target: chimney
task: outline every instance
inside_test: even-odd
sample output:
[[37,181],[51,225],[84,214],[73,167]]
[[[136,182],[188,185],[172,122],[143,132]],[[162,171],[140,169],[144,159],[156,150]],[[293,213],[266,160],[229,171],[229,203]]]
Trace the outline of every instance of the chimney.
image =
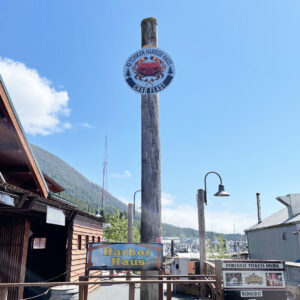
[[261,208],[260,197],[260,193],[256,193],[257,205],[258,222],[258,224],[262,222],[261,213]]

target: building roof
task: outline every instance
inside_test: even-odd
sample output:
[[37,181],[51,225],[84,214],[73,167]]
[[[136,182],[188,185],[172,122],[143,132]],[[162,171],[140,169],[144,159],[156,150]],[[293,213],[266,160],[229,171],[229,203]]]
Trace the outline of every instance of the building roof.
[[33,192],[38,194],[43,197],[47,198],[49,192],[48,187],[31,150],[22,126],[1,76],[0,77],[0,171],[4,177],[6,182]]
[[288,208],[286,207],[266,218],[261,221],[263,222],[254,225],[246,229],[245,232],[263,229],[266,228],[275,227],[293,224],[298,223],[300,223],[300,214],[296,215],[297,216],[289,217],[289,215]]
[[57,193],[64,191],[64,188],[47,175],[42,173],[40,169],[29,144],[22,126],[4,83],[0,74],[0,171],[3,176],[4,180],[0,180],[0,192],[7,194],[13,193],[11,201],[12,207],[6,207],[7,202],[1,202],[0,207],[1,212],[8,211],[23,212],[27,212],[32,209],[32,203],[37,202],[56,207],[73,212],[98,221],[103,222],[103,218],[99,219],[91,215],[78,210],[77,205],[61,197]]

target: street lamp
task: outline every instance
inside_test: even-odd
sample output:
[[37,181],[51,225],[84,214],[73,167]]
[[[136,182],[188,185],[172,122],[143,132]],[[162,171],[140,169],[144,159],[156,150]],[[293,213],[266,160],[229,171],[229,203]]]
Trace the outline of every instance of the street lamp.
[[[219,177],[220,181],[218,192],[214,194],[214,196],[221,197],[231,196],[225,191],[224,185],[223,185],[221,176],[216,172],[211,171],[207,173],[204,178],[204,185],[205,189],[200,189],[199,188],[197,197],[198,211],[198,219],[199,237],[199,241],[200,263],[200,274],[204,272],[204,263],[206,259],[205,240],[205,221],[204,208],[204,204],[207,205],[207,186],[206,182],[208,174],[215,174]],[[201,297],[206,295],[203,295],[204,291],[204,289],[202,289],[201,293]]]
[[134,202],[128,204],[128,235],[127,237],[128,243],[132,243],[133,241],[133,221],[135,214],[135,198],[137,193],[140,192],[141,192],[141,190],[137,190],[134,194]]
[[94,215],[98,218],[101,218],[102,217],[99,210],[98,205],[97,205],[94,203],[90,203],[88,206],[88,213],[90,213],[90,208],[91,204],[93,206],[95,206],[96,210],[96,215]]

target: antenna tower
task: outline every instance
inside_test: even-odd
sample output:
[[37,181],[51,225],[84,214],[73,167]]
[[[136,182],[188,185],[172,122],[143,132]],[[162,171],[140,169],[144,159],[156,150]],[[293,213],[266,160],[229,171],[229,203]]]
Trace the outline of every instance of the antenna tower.
[[102,190],[102,201],[101,208],[104,212],[104,205],[107,195],[108,186],[107,171],[108,162],[107,145],[107,136],[105,136],[105,146],[103,162],[103,167]]

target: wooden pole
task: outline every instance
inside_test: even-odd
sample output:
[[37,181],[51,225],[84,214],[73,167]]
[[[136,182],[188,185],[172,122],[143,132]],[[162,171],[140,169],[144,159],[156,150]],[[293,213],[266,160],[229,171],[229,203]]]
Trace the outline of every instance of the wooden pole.
[[[77,300],[84,300],[84,294],[85,292],[84,285],[79,285],[79,299]],[[84,281],[84,279],[80,277],[79,278],[80,283],[82,281]]]
[[[142,133],[142,200],[141,223],[141,241],[145,243],[161,242],[161,166],[160,143],[159,108],[159,99],[158,94],[141,95]],[[153,18],[148,18],[143,20],[141,24],[142,38],[142,48],[149,47],[158,47],[157,36],[157,21]],[[159,300],[159,292],[158,285],[148,284],[143,284],[141,288],[141,300]],[[158,271],[143,271],[142,275],[157,275]]]
[[[129,286],[129,295],[128,299],[130,300],[134,300],[135,296],[135,285],[134,283],[130,283]],[[131,281],[131,276],[129,272],[126,275],[126,280]]]
[[8,288],[0,288],[0,299],[3,300],[7,300],[8,294]]
[[128,205],[128,243],[133,243],[133,205],[134,204],[130,203]]
[[[206,251],[205,248],[205,216],[204,211],[205,201],[205,197],[204,195],[205,191],[199,188],[197,196],[198,212],[198,218],[199,238],[199,244],[200,264],[200,274],[203,274],[205,271]],[[202,284],[200,288],[200,296],[202,297],[206,296],[206,288],[204,284]]]
[[216,260],[215,262],[215,266],[216,284],[216,300],[222,300],[223,298],[222,278],[222,260]]
[[[172,298],[171,293],[172,292],[171,289],[172,291],[171,283],[167,283],[167,300],[171,300],[171,296]],[[167,278],[170,280],[171,280],[171,278]]]
[[[129,203],[128,206],[128,243],[133,243],[133,223],[134,205],[131,203]],[[133,283],[134,284],[129,284],[129,300],[134,300],[135,284]],[[127,273],[127,280],[131,280],[130,277],[130,273]]]
[[205,241],[205,222],[204,205],[205,207],[204,198],[204,190],[200,189],[199,188],[197,197],[198,211],[198,218],[199,238],[199,242],[200,262],[200,274],[203,274],[205,266],[204,266],[206,258]]
[[[163,284],[159,284],[159,300],[163,300],[164,296],[163,298]],[[160,270],[159,273],[159,275],[163,275],[163,270]],[[157,279],[163,280],[163,278],[159,278]]]

